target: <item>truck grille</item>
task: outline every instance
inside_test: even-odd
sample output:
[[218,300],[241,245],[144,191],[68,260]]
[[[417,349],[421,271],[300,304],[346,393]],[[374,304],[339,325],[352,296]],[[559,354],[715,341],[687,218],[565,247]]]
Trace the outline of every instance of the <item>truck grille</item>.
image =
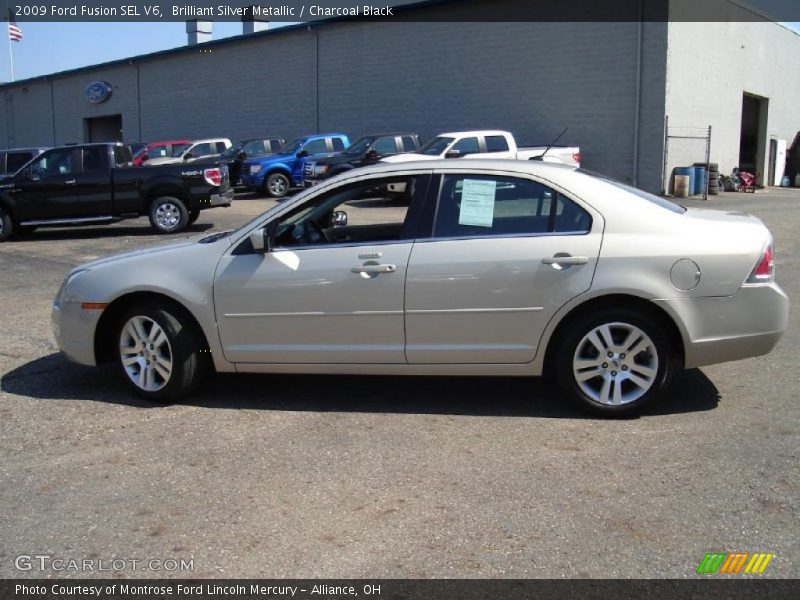
[[313,174],[315,163],[313,162],[306,162],[303,169],[303,176],[306,178],[311,178]]

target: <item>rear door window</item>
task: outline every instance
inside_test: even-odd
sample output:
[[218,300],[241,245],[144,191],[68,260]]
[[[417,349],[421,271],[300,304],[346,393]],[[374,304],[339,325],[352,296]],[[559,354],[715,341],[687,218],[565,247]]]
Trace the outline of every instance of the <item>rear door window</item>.
[[106,172],[108,169],[107,159],[108,159],[107,151],[105,147],[91,147],[83,149],[82,168],[83,173],[99,173]]
[[592,218],[586,211],[564,195],[538,182],[510,177],[460,174],[444,176],[434,224],[434,236],[438,238],[467,237],[483,237],[556,233],[586,233],[591,229]]
[[336,138],[332,138],[332,148],[334,152],[339,152],[343,150],[344,150],[344,144],[342,139],[337,137]]
[[408,152],[415,152],[417,148],[417,145],[414,140],[411,136],[402,136],[403,151]]
[[372,146],[372,148],[377,154],[382,156],[397,153],[397,145],[394,137],[384,137],[376,140]]
[[490,153],[495,152],[505,152],[509,150],[509,146],[507,141],[504,136],[486,136],[485,140],[486,144],[486,151]]

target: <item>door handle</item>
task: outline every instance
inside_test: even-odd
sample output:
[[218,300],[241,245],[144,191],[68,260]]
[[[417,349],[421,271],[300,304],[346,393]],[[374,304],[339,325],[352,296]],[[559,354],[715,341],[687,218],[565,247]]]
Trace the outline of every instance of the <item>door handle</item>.
[[64,181],[66,185],[72,185],[76,183],[76,181],[75,179],[71,179],[71,180]]
[[397,269],[396,265],[392,264],[371,264],[369,265],[364,265],[359,267],[355,267],[351,268],[351,272],[356,273],[376,274],[379,273],[394,273]]
[[543,258],[541,262],[547,265],[551,265],[555,267],[560,266],[584,265],[588,263],[588,257],[584,256],[572,256],[564,253],[560,253],[550,257]]

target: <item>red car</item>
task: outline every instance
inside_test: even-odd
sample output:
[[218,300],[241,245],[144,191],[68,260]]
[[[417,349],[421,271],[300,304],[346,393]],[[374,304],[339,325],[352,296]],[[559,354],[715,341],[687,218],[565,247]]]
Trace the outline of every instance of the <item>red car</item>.
[[133,156],[133,162],[135,166],[140,166],[149,159],[168,156],[173,156],[176,151],[180,152],[180,148],[188,146],[193,140],[185,139],[179,140],[151,142]]

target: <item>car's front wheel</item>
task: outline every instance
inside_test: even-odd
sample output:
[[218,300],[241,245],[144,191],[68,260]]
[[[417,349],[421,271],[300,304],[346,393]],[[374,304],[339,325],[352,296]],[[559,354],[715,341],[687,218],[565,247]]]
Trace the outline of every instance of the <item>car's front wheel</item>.
[[148,305],[125,312],[120,320],[117,329],[117,362],[125,380],[137,393],[151,400],[166,401],[177,400],[195,388],[210,368],[208,351],[195,325],[174,309],[161,307],[157,305]]
[[268,174],[265,183],[265,192],[270,196],[276,198],[282,198],[286,196],[290,188],[290,183],[289,178],[284,174],[279,172]]
[[154,199],[150,207],[149,219],[152,227],[160,233],[173,233],[181,231],[187,227],[189,223],[189,213],[185,205],[180,199],[174,197],[165,196]]
[[556,373],[561,389],[570,399],[592,412],[609,416],[620,416],[636,413],[662,396],[671,378],[675,362],[669,339],[661,324],[651,316],[631,309],[606,309],[584,315],[570,324],[562,336],[555,359]]

